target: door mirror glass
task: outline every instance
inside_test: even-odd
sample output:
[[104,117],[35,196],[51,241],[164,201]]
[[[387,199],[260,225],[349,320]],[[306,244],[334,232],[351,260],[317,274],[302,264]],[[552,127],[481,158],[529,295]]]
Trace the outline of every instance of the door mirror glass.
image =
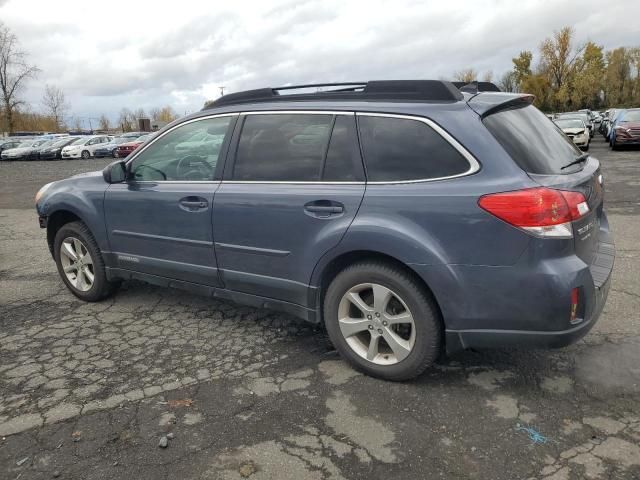
[[126,163],[121,160],[112,163],[106,166],[103,171],[103,177],[105,181],[110,184],[115,183],[120,183],[126,180]]

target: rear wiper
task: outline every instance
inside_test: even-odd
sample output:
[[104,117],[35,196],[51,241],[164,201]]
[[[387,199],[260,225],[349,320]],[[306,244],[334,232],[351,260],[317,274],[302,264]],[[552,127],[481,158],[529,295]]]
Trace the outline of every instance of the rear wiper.
[[569,167],[583,162],[586,161],[589,156],[589,154],[588,153],[584,153],[574,159],[574,160],[567,164],[562,167],[561,166],[561,170],[565,169]]

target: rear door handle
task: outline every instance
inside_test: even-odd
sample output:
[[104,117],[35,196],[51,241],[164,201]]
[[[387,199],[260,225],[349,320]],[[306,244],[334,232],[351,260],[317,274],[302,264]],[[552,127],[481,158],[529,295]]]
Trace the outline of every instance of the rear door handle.
[[310,215],[315,217],[324,218],[336,215],[341,215],[344,211],[344,207],[341,203],[325,200],[320,200],[307,203],[304,207],[306,213]]
[[341,213],[345,210],[340,206],[327,206],[311,205],[304,208],[309,212],[318,213],[332,214]]

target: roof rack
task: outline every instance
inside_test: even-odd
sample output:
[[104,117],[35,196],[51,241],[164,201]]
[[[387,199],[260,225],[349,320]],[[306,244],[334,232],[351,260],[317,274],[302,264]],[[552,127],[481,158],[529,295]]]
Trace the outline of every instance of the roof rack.
[[501,92],[500,88],[495,85],[494,83],[490,82],[477,81],[467,82],[454,81],[452,84],[457,87],[460,91],[468,93],[476,94],[482,92]]
[[[361,101],[403,101],[438,102],[455,102],[463,99],[461,93],[454,85],[447,81],[435,80],[394,80],[392,81],[376,81],[294,85],[275,88],[264,88],[233,93],[225,95],[212,102],[207,102],[203,110],[216,107],[238,104],[279,101],[348,100]],[[287,93],[293,90],[308,90],[316,88],[317,92]]]

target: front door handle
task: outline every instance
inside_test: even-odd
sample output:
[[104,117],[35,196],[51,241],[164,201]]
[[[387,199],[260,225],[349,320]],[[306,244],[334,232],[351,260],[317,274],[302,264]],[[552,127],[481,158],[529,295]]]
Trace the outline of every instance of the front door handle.
[[208,207],[208,203],[206,199],[199,197],[186,197],[181,199],[179,203],[181,209],[188,211],[195,211],[205,209]]

